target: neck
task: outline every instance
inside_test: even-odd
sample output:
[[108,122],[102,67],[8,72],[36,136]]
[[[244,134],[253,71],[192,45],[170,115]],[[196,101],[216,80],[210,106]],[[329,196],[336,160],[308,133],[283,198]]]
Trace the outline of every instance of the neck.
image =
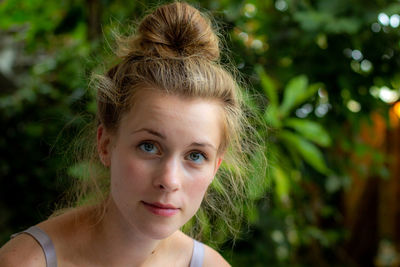
[[102,265],[109,266],[143,266],[158,254],[157,252],[164,247],[167,242],[168,238],[163,240],[158,240],[149,238],[140,233],[124,220],[118,210],[113,201],[109,199],[106,205],[104,215],[99,222],[93,227],[91,242],[93,251],[101,261]]

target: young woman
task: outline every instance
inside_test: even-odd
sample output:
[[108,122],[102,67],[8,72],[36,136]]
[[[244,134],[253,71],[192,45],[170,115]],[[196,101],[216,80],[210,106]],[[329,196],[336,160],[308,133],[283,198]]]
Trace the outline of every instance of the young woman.
[[[213,249],[191,238],[179,230],[196,214],[201,205],[205,210],[224,216],[233,212],[220,209],[222,202],[235,203],[232,198],[239,198],[243,184],[241,169],[246,158],[244,154],[243,129],[250,129],[245,123],[238,86],[232,75],[219,63],[220,55],[219,41],[208,19],[196,9],[186,3],[177,2],[160,7],[144,18],[133,35],[119,39],[118,54],[120,61],[103,75],[97,77],[98,115],[97,123],[96,156],[106,172],[94,172],[90,184],[79,185],[85,205],[70,209],[14,236],[0,251],[0,266],[210,266],[229,266],[226,260]],[[208,192],[211,182],[218,185],[218,194]],[[223,160],[229,167],[217,173]],[[96,191],[99,197],[92,201]],[[219,199],[212,199],[217,195]]]

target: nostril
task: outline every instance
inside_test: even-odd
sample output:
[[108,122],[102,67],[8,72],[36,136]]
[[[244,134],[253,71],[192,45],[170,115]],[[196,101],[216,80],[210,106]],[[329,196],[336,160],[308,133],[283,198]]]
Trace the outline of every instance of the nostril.
[[182,171],[179,165],[180,163],[178,158],[170,156],[171,157],[166,156],[163,159],[160,165],[159,165],[156,173],[154,173],[154,178],[153,182],[154,188],[161,191],[170,192],[176,191],[180,186],[181,181],[182,177]]

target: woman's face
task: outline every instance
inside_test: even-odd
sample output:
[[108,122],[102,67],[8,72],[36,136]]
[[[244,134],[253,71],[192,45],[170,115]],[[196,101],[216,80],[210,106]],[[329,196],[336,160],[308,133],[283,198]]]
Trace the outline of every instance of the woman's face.
[[187,99],[176,96],[166,95],[154,90],[142,90],[135,98],[135,104],[130,111],[122,117],[118,131],[115,136],[108,135],[103,128],[99,130],[98,138],[101,156],[104,163],[110,166],[111,182],[111,200],[118,213],[122,218],[136,232],[155,239],[165,238],[177,230],[189,220],[197,212],[205,193],[215,174],[222,160],[222,155],[218,154],[218,149],[222,140],[222,115],[221,108],[216,101],[209,101],[201,99]]

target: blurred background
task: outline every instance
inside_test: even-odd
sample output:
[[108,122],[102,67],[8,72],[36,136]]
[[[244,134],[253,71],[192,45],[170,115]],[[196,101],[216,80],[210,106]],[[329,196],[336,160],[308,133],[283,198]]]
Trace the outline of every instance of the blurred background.
[[[234,247],[227,241],[219,249],[233,266],[400,266],[400,56],[400,1],[374,0],[222,0],[189,2],[199,8],[208,10],[219,21],[234,63],[249,86],[249,97],[248,102],[262,119],[257,127],[267,143],[268,172],[263,181],[250,181],[251,196],[257,207],[245,207],[250,224]],[[78,166],[69,166],[66,152],[73,139],[93,116],[96,108],[92,93],[87,89],[91,71],[101,71],[103,61],[112,57],[109,46],[112,29],[141,18],[143,12],[160,1],[64,0],[2,0],[0,4],[0,209],[0,245],[4,244],[11,234],[35,224],[49,216],[72,179],[80,179]]]

